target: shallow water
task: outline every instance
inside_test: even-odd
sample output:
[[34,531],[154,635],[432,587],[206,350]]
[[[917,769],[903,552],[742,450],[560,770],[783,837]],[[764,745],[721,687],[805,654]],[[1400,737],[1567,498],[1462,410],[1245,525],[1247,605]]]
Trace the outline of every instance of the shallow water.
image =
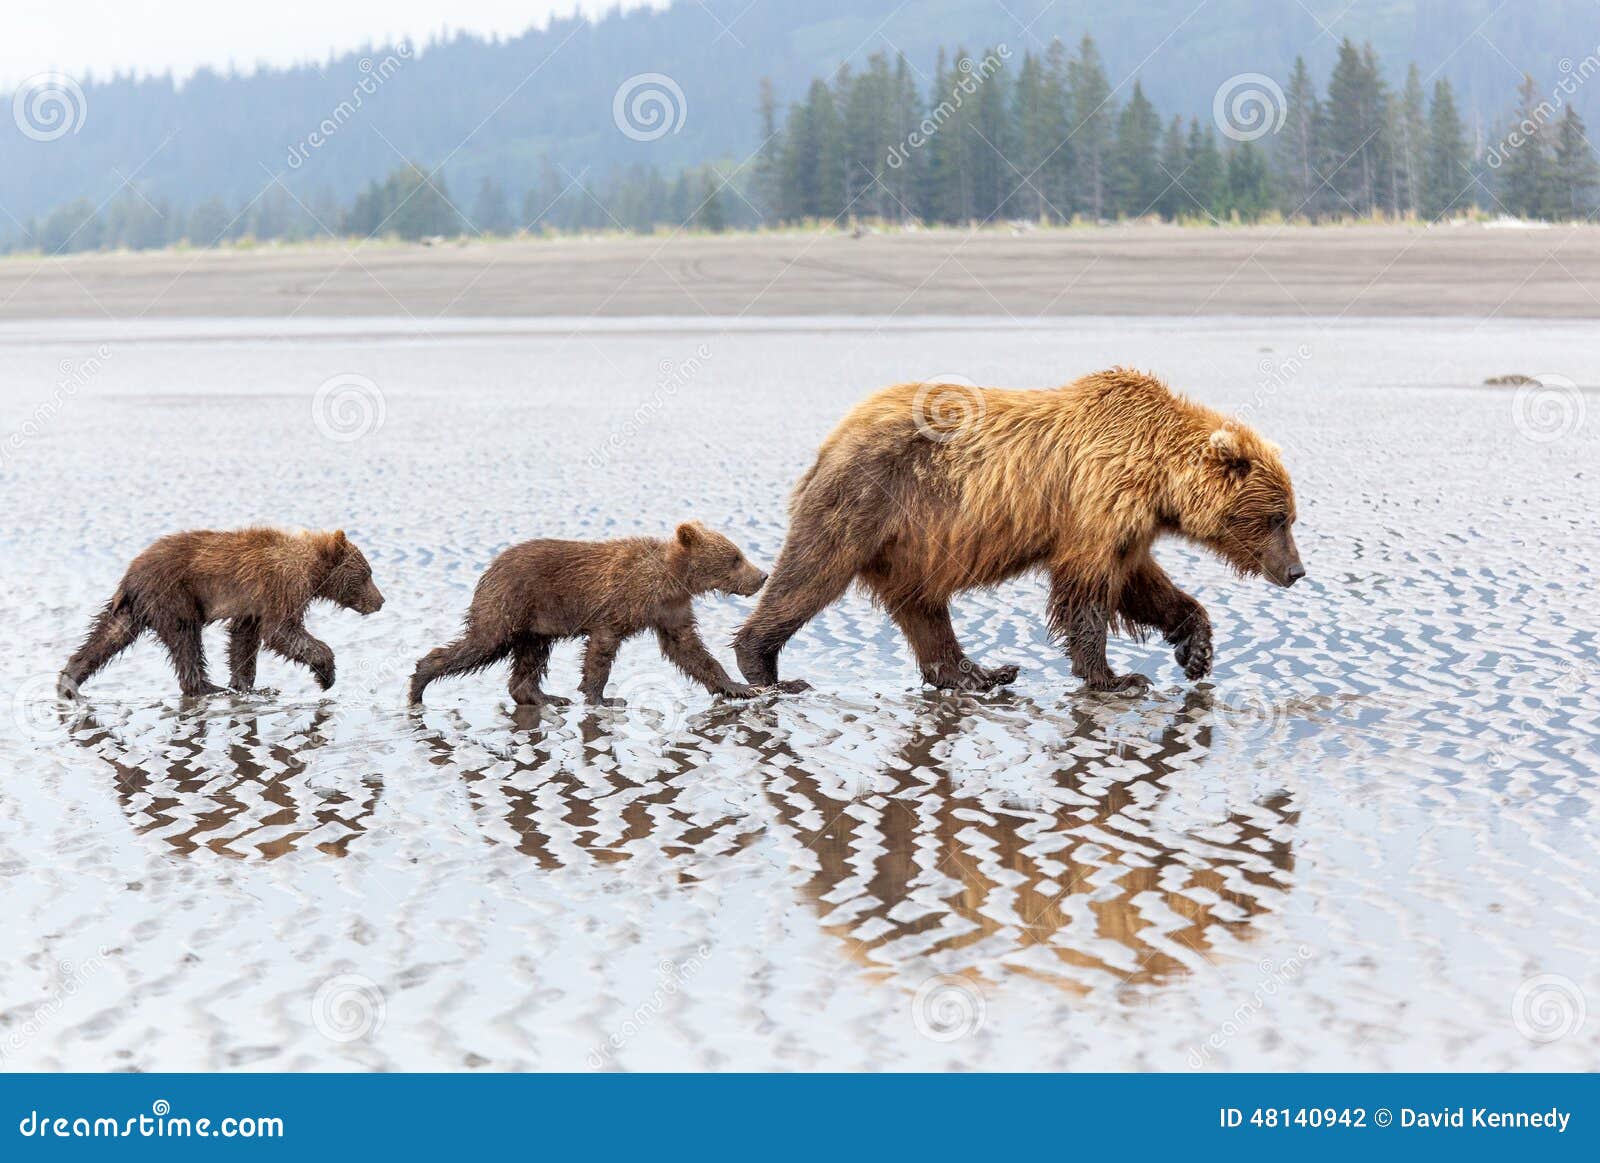
[[[13,1069],[1592,1068],[1600,1047],[1600,978],[1597,584],[1600,364],[1587,323],[1103,320],[1037,325],[975,321],[488,323],[181,321],[0,326],[0,475],[6,491],[0,630],[0,1062]],[[825,613],[783,655],[816,693],[720,706],[678,678],[644,641],[625,646],[612,678],[627,710],[513,718],[502,671],[433,687],[420,717],[400,706],[414,658],[451,635],[478,573],[494,553],[522,537],[654,534],[698,516],[770,563],[782,539],[785,495],[825,431],[866,390],[915,377],[1035,387],[1119,361],[1153,369],[1203,401],[1238,410],[1282,445],[1299,491],[1306,583],[1281,592],[1174,544],[1157,555],[1212,611],[1219,652],[1213,682],[1186,685],[1161,644],[1116,643],[1112,659],[1157,679],[1143,698],[1082,695],[1042,629],[1042,583],[1030,578],[959,602],[956,628],[976,659],[1024,666],[1014,691],[980,698],[927,694],[888,620],[855,595]],[[309,623],[339,654],[339,685],[323,699],[305,672],[264,656],[261,676],[282,694],[182,709],[157,646],[141,642],[88,687],[85,712],[62,712],[49,697],[56,671],[131,555],[164,530],[257,522],[344,527],[366,550],[390,604],[372,619],[321,608]],[[707,639],[721,656],[749,601],[702,602]],[[1473,385],[1511,372],[1567,377],[1542,394]],[[548,689],[572,693],[578,652],[560,647]]]

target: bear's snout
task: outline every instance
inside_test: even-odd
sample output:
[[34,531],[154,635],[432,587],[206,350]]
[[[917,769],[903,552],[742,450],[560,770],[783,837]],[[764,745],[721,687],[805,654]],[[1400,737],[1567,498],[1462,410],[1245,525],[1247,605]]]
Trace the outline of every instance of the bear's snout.
[[753,566],[747,566],[740,570],[729,587],[729,591],[739,596],[751,596],[758,592],[766,582],[769,575]]
[[364,616],[379,612],[385,603],[384,597],[375,586],[369,585],[363,595],[363,599],[357,611]]

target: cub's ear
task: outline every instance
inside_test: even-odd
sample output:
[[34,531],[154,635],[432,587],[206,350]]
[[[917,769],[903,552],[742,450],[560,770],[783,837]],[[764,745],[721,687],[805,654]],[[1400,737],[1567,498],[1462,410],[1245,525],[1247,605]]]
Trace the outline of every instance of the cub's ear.
[[1208,441],[1208,448],[1211,454],[1229,474],[1241,477],[1248,474],[1251,468],[1251,463],[1242,441],[1236,430],[1226,427],[1221,427],[1212,432]]
[[693,548],[700,543],[702,536],[702,530],[699,522],[686,522],[677,526],[675,533],[676,538],[679,544],[686,549]]
[[335,532],[333,539],[333,543],[335,547],[341,550],[348,548],[349,542],[344,530],[340,529]]

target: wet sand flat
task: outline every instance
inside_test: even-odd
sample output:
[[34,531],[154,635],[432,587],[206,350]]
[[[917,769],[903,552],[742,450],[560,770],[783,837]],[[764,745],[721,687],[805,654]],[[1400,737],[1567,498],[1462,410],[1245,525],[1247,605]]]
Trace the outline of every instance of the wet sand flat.
[[[0,1052],[8,1069],[1590,1069],[1597,1056],[1600,664],[1591,613],[1600,606],[1600,359],[1585,321],[978,319],[516,321],[305,318],[0,324],[0,551],[0,714]],[[957,602],[956,629],[976,659],[1022,665],[1015,690],[982,698],[925,693],[884,614],[852,594],[799,635],[783,662],[817,691],[754,704],[713,705],[640,641],[624,647],[612,680],[627,709],[529,720],[509,713],[504,669],[434,687],[421,716],[400,705],[414,659],[449,636],[486,561],[515,539],[658,533],[698,516],[770,563],[783,539],[785,496],[827,429],[865,391],[911,378],[1041,387],[1118,361],[1156,369],[1200,400],[1241,411],[1282,446],[1298,486],[1305,583],[1281,592],[1177,544],[1157,554],[1217,624],[1214,680],[1186,684],[1161,643],[1115,643],[1112,660],[1157,680],[1141,698],[1083,695],[1043,630],[1044,583],[1032,577]],[[323,698],[304,671],[264,657],[261,677],[281,694],[180,708],[158,647],[141,642],[88,687],[84,713],[62,713],[49,698],[57,669],[133,554],[162,531],[263,521],[346,528],[369,555],[389,605],[372,619],[319,608],[309,625],[338,652],[339,684]],[[722,657],[749,601],[717,597],[700,607],[707,640]],[[549,690],[573,692],[579,654],[558,647]],[[1504,372],[1548,377],[1540,390],[1481,386]]]
[[851,236],[829,233],[502,241],[426,246],[393,243],[0,260],[0,319],[197,317],[523,317],[960,315],[1031,318],[1075,315],[1600,317],[1600,226],[1507,229],[1461,224],[1432,227],[1381,226],[1190,229],[1147,225],[1034,231],[925,231]]

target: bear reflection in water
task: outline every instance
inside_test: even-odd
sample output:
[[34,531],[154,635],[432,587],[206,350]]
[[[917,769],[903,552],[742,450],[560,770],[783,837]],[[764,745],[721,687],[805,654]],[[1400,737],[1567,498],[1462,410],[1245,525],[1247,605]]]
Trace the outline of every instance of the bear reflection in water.
[[[1163,823],[1170,776],[1198,765],[1210,751],[1213,709],[1204,689],[1169,708],[1130,716],[1099,702],[1049,717],[1065,737],[1034,749],[1026,762],[968,762],[951,754],[983,733],[974,724],[988,713],[1050,714],[1014,698],[995,705],[970,696],[916,695],[907,736],[886,758],[873,746],[880,727],[842,714],[808,722],[797,705],[714,709],[662,744],[631,747],[593,716],[580,719],[580,741],[533,720],[491,749],[463,729],[422,735],[437,764],[458,773],[491,841],[508,842],[549,870],[617,864],[635,857],[667,856],[683,883],[709,878],[729,860],[755,858],[753,840],[765,838],[767,855],[799,871],[802,896],[855,961],[885,979],[933,963],[942,971],[991,972],[1000,967],[1086,983],[1099,971],[1129,982],[1158,982],[1203,962],[1220,930],[1247,940],[1252,922],[1285,890],[1293,865],[1290,838],[1299,815],[1281,790],[1208,819]],[[720,798],[707,810],[697,794],[706,768],[760,772],[762,809],[738,815]],[[1046,780],[1029,773],[997,787],[992,772],[1042,762],[1052,773]],[[846,775],[863,751],[881,756],[858,775]]]
[[329,856],[346,856],[353,841],[365,832],[381,796],[381,783],[372,775],[329,782],[329,771],[314,768],[312,757],[329,742],[330,712],[321,705],[312,711],[232,711],[219,715],[184,715],[142,730],[127,722],[112,730],[86,711],[72,713],[67,724],[74,740],[112,768],[119,805],[137,833],[157,837],[185,856],[201,851],[239,860],[272,860],[309,847]]
[[[628,714],[591,714],[554,724],[522,711],[511,732],[486,737],[458,718],[441,730],[436,715],[413,726],[431,764],[461,784],[485,841],[509,845],[547,871],[599,871],[637,859],[674,868],[666,883],[690,884],[740,872],[738,861],[770,860],[787,868],[803,902],[854,962],[885,980],[919,971],[1034,973],[1081,987],[1103,978],[1154,984],[1203,963],[1223,932],[1248,940],[1254,919],[1275,905],[1294,870],[1290,838],[1299,817],[1285,791],[1207,810],[1191,790],[1218,792],[1215,779],[1189,780],[1210,764],[1214,710],[1203,688],[1177,703],[1131,711],[1097,700],[1055,709],[1016,698],[916,695],[892,716],[903,736],[884,747],[885,706],[864,717],[848,706],[796,704],[716,707],[662,737]],[[113,768],[120,807],[139,834],[158,838],[179,853],[268,861],[296,852],[343,856],[367,828],[383,792],[377,777],[329,773],[329,712],[230,713],[108,728],[79,712],[72,738]],[[743,804],[727,781],[708,772],[750,772]],[[1019,736],[1023,720],[1040,728]]]

